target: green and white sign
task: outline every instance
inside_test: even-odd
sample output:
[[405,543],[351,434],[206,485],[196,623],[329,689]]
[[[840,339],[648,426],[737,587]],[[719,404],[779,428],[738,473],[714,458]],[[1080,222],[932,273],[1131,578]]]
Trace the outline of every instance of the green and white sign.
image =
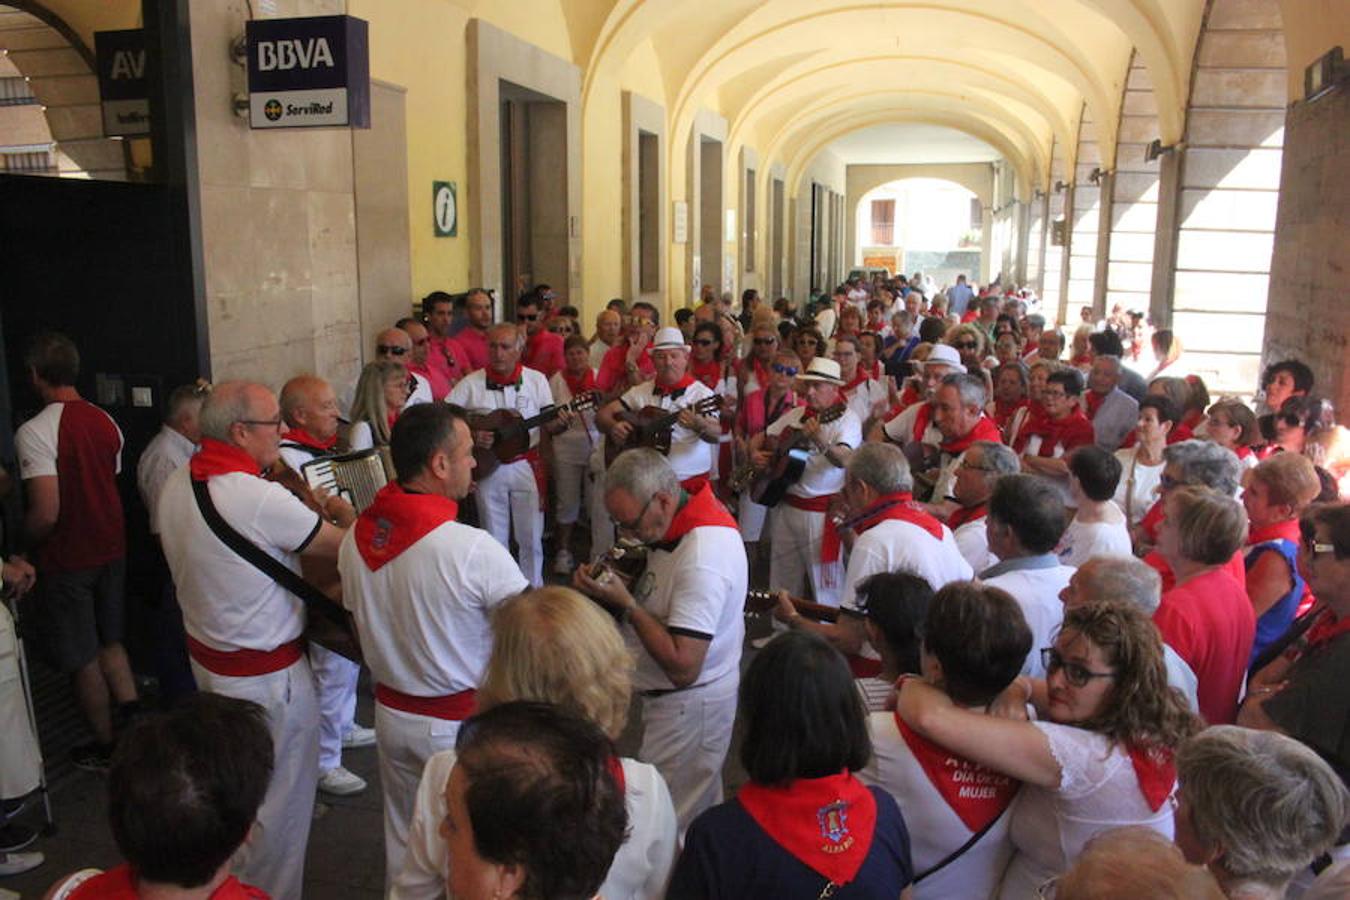
[[433,207],[434,233],[436,237],[457,236],[457,191],[455,182],[433,181]]

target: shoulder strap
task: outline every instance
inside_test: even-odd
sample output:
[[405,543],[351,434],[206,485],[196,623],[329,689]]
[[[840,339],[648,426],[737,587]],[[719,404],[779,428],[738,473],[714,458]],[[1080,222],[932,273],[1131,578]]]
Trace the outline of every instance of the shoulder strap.
[[934,865],[914,877],[912,882],[916,884],[941,870],[969,851],[1002,817],[1007,812],[1007,806],[999,814],[989,821],[986,825],[973,835],[961,846]]
[[345,613],[332,600],[294,571],[264,551],[230,526],[219,513],[210,496],[207,481],[190,480],[199,510],[212,532],[229,548],[282,587],[302,600],[310,613],[318,613],[335,624],[347,629]]

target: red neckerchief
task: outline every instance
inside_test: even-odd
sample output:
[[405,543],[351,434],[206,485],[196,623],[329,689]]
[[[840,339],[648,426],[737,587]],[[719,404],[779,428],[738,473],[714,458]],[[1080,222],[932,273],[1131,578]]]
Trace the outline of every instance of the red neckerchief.
[[859,365],[855,372],[855,376],[849,381],[840,387],[840,392],[847,396],[853,389],[868,380],[868,375]]
[[1319,620],[1310,627],[1305,637],[1307,651],[1327,644],[1350,631],[1350,616],[1338,618],[1328,606]]
[[1291,518],[1285,520],[1256,528],[1250,528],[1245,545],[1253,546],[1267,542],[1285,540],[1297,545],[1301,542],[1301,535],[1298,518]]
[[1092,390],[1088,390],[1085,394],[1085,400],[1087,409],[1086,414],[1089,420],[1093,419],[1109,394],[1099,394]]
[[191,457],[189,464],[192,480],[205,481],[214,476],[235,472],[241,472],[255,476],[259,475],[261,468],[257,461],[243,449],[212,438],[202,437],[200,449]]
[[[129,864],[125,863],[87,880],[74,889],[68,896],[69,900],[136,900],[140,895],[134,874]],[[210,900],[269,900],[269,895],[257,888],[241,883],[233,876],[229,876],[210,896]]]
[[922,398],[918,390],[911,384],[906,384],[900,394],[899,403],[901,411],[908,406],[920,401]]
[[653,392],[654,396],[669,396],[678,392],[682,392],[690,385],[694,383],[695,379],[688,371],[684,376],[678,381],[672,385],[664,387],[657,383],[653,382]]
[[1149,509],[1139,523],[1139,527],[1148,538],[1149,542],[1157,544],[1157,530],[1165,516],[1163,501],[1159,498]]
[[1018,410],[1028,406],[1030,402],[1027,397],[1010,404],[995,398],[993,419],[1000,429],[1006,429]]
[[407,492],[396,482],[390,482],[377,493],[373,502],[358,518],[355,524],[355,543],[367,567],[374,572],[397,557],[431,531],[448,521],[453,521],[458,513],[457,501],[442,496]]
[[901,718],[898,712],[893,714],[902,739],[944,801],[971,832],[979,832],[991,823],[1008,807],[1020,786],[1020,782],[957,755],[914,732]]
[[[876,380],[881,379],[884,373],[884,369],[880,360],[875,360],[870,367],[866,370],[869,378]],[[860,363],[860,369],[862,368]]]
[[[940,541],[942,537],[942,526],[937,520],[913,502],[912,494],[908,492],[898,492],[882,496],[853,523],[853,531],[859,535],[883,521],[896,520],[908,522],[921,528]],[[841,544],[837,528],[827,527],[822,534],[821,545],[821,563],[828,564],[839,560]]]
[[607,766],[618,787],[619,795],[624,795],[626,791],[626,777],[623,769],[621,760],[615,756],[610,756],[607,761]]
[[[1185,428],[1192,436],[1195,428],[1204,420],[1205,414],[1203,410],[1192,409],[1185,412],[1178,427]],[[1188,376],[1187,381],[1190,382],[1193,376]]]
[[982,413],[975,427],[968,433],[961,437],[942,441],[939,446],[942,452],[955,456],[961,454],[974,443],[980,441],[1002,442],[1002,434],[995,422]]
[[960,507],[948,516],[948,525],[953,531],[966,523],[983,518],[987,515],[988,509],[987,502],[973,507]]
[[704,383],[707,387],[716,390],[722,377],[722,364],[714,359],[704,363],[691,360],[689,366],[689,373],[692,378]]
[[1139,747],[1132,745],[1127,748],[1142,793],[1151,810],[1157,812],[1172,793],[1177,779],[1172,750],[1162,747]]
[[1066,451],[1087,443],[1093,443],[1094,433],[1091,423],[1079,409],[1073,409],[1070,414],[1059,420],[1052,419],[1048,416],[1028,422],[1019,438],[1019,442],[1024,446],[1032,435],[1040,435],[1042,439],[1037,456],[1043,458],[1052,458],[1055,448],[1063,446]]
[[288,442],[308,447],[322,451],[330,451],[337,445],[337,437],[336,433],[326,441],[318,439],[303,429],[292,429],[282,434],[282,440]]
[[871,792],[848,771],[837,775],[795,780],[785,787],[771,787],[748,782],[739,789],[737,801],[772,840],[794,857],[836,885],[846,884],[853,880],[869,853],[876,825],[876,802]]
[[924,402],[916,414],[912,432],[912,438],[915,443],[921,443],[931,418],[932,414],[932,406],[931,402]]
[[1090,354],[1086,354],[1072,357],[1069,363],[1072,366],[1078,368],[1085,368],[1090,366],[1093,358]]
[[737,522],[717,498],[710,482],[687,500],[674,516],[661,543],[672,544],[677,542],[686,534],[694,528],[708,526],[722,526],[734,529],[738,527]]
[[489,389],[503,389],[509,387],[518,387],[522,382],[523,364],[518,362],[511,374],[504,379],[500,378],[489,368],[484,370],[487,385]]
[[[1169,446],[1178,442],[1194,438],[1194,433],[1185,423],[1178,423],[1168,433],[1165,444]],[[1136,445],[1138,438],[1137,429],[1131,429],[1127,434],[1120,449],[1128,449]]]
[[588,365],[582,375],[574,376],[565,369],[560,371],[561,375],[571,394],[574,399],[586,392],[593,390],[596,384],[594,371]]
[[391,410],[387,411],[386,420],[388,429],[392,432],[393,427],[398,417],[400,410]]
[[1244,460],[1254,455],[1251,447],[1243,445],[1235,448],[1235,452],[1240,460]]

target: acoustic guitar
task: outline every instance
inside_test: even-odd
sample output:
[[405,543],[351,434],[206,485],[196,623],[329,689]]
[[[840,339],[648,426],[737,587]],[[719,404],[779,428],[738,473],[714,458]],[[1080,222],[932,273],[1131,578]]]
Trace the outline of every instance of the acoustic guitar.
[[668,456],[670,448],[673,428],[680,414],[686,408],[699,416],[707,416],[720,411],[723,402],[721,397],[715,395],[696,402],[690,406],[668,411],[658,406],[647,406],[635,411],[620,409],[615,415],[618,421],[626,422],[633,427],[626,440],[618,441],[611,436],[606,436],[605,449],[605,463],[607,467],[625,450],[642,447],[652,448]]
[[[813,620],[832,623],[838,620],[841,611],[836,607],[819,604],[795,597],[790,597],[790,601],[798,613]],[[766,614],[770,615],[777,606],[777,592],[770,591],[752,590],[747,593],[745,605],[745,614],[752,617]]]
[[[751,497],[754,502],[769,507],[777,506],[791,487],[799,481],[814,449],[800,427],[787,427],[775,438],[766,437],[766,443],[771,441],[774,455],[768,466],[757,477],[751,487]],[[849,408],[843,403],[838,403],[818,413],[816,420],[823,425],[839,419]]]
[[530,449],[530,430],[551,421],[564,411],[581,412],[595,409],[599,402],[600,394],[594,390],[577,395],[572,401],[563,404],[547,406],[534,416],[525,419],[518,411],[511,409],[498,409],[480,413],[468,413],[467,422],[471,432],[490,431],[494,436],[494,442],[490,448],[475,447],[473,452],[476,460],[474,477],[477,482],[490,475],[502,464],[518,458]]

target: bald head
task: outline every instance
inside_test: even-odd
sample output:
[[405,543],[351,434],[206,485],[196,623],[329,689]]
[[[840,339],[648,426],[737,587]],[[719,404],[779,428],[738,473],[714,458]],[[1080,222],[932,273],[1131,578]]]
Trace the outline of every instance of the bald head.
[[522,332],[516,325],[509,323],[499,323],[490,327],[487,332],[487,338],[490,369],[499,376],[510,376],[520,359],[524,338]]
[[408,361],[407,357],[412,348],[412,340],[407,332],[399,328],[389,328],[379,333],[376,338],[376,354],[378,359],[394,360],[406,363]]
[[336,435],[339,417],[334,391],[328,382],[316,376],[307,374],[290,379],[283,387],[279,402],[281,413],[286,423],[290,428],[303,430],[321,440],[327,440]]
[[622,317],[617,311],[607,308],[598,314],[596,320],[597,335],[605,344],[614,345],[619,339],[622,328]]

